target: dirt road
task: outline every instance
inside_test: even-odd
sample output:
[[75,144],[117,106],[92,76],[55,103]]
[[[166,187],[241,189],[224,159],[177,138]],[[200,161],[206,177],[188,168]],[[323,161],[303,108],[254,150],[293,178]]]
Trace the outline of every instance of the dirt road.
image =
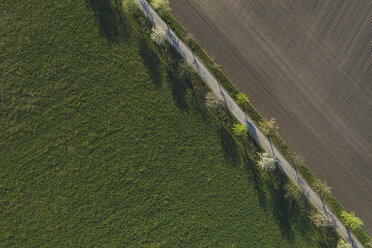
[[354,211],[364,221],[366,231],[372,235],[372,4],[371,0],[315,1],[269,0],[265,1],[247,0],[170,0],[173,11],[184,26],[188,29],[242,91],[246,93],[253,103],[265,117],[276,117],[280,127],[280,133],[295,151],[303,154],[311,170],[333,188],[332,192],[349,211]]

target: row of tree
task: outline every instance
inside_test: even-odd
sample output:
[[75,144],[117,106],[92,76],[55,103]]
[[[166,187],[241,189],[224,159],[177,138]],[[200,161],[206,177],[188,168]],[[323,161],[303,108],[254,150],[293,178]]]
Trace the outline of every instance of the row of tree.
[[[285,197],[289,200],[291,200],[301,208],[303,208],[306,200],[300,188],[289,180],[285,186]],[[258,164],[259,168],[270,174],[277,168],[276,158],[270,153],[263,152],[259,154]],[[263,120],[259,122],[259,128],[264,135],[270,137],[278,134],[278,126],[274,117],[269,120]],[[320,212],[312,211],[309,217],[317,228],[328,228],[333,225],[327,216]],[[341,217],[347,227],[354,230],[364,224],[362,222],[353,212],[350,213],[343,211]],[[161,28],[157,26],[152,26],[150,37],[155,43],[161,47],[166,43],[166,32]],[[210,92],[205,96],[207,105],[214,109],[218,109],[223,108],[224,105],[222,99],[214,93]],[[154,0],[150,2],[152,6],[161,16],[168,14],[170,9],[168,0]],[[238,123],[235,123],[232,128],[233,134],[242,139],[246,139],[248,136],[248,132],[247,125]],[[314,190],[320,195],[321,199],[330,194],[330,187],[318,180],[314,183]],[[251,102],[245,94],[239,93],[236,97],[238,104],[246,109]],[[304,164],[304,158],[298,155],[294,155],[292,161],[293,165],[296,170]],[[181,68],[185,68],[180,73],[180,77],[187,77],[189,74],[190,67],[186,65]],[[351,246],[340,238],[336,248],[347,248]]]

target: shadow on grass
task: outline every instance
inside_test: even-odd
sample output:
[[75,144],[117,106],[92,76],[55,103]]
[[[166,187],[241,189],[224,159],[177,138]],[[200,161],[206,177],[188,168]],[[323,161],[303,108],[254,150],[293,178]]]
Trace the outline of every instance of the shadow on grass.
[[153,49],[151,46],[151,44],[146,38],[142,38],[140,46],[140,49],[139,53],[143,60],[145,65],[147,68],[152,81],[154,83],[155,87],[160,88],[162,83],[162,67],[161,62],[158,55]]
[[281,179],[278,183],[278,187],[276,189],[273,182],[269,187],[270,192],[272,197],[272,206],[273,214],[281,231],[283,237],[285,237],[290,243],[294,243],[294,234],[292,228],[292,221],[295,217],[291,214],[295,214],[292,208],[292,206],[285,197],[285,192],[284,188],[285,184],[285,179]]
[[337,244],[339,239],[338,233],[336,231],[333,227],[329,227],[325,228],[319,229],[319,233],[320,233],[322,239],[319,243],[319,247],[326,248],[337,248]]
[[[309,216],[311,211],[311,207],[304,197],[303,200],[303,205],[296,203],[296,201],[289,199],[285,197],[286,192],[285,190],[285,186],[288,182],[289,179],[285,176],[281,170],[276,169],[271,178],[273,180],[269,188],[272,198],[272,210],[282,234],[288,241],[292,243],[295,239],[294,235],[293,228],[295,228],[306,238],[312,238],[314,227]],[[321,232],[322,241],[319,243],[323,243],[321,247],[333,247],[329,245],[329,240],[324,240],[322,233]]]
[[[256,153],[262,149],[258,145],[251,142],[252,137],[248,137],[248,142],[240,140],[244,147],[245,156],[243,157],[243,161],[248,174],[252,175],[251,179],[257,192],[259,203],[263,209],[272,211],[274,217],[283,237],[290,243],[295,243],[295,233],[298,232],[307,239],[322,238],[319,242],[319,247],[324,247],[333,248],[337,243],[337,233],[332,229],[318,229],[319,233],[319,237],[314,237],[314,226],[309,217],[312,207],[303,197],[304,202],[300,203],[286,197],[285,185],[287,184],[289,179],[286,176],[280,169],[277,169],[267,177],[261,173],[255,162],[250,155],[252,151]],[[230,118],[222,115],[218,117],[221,123],[220,137],[222,149],[226,162],[230,164],[238,164],[240,160],[238,145],[228,131],[223,127],[222,122],[226,126]],[[267,196],[267,188],[270,196]]]
[[[290,243],[295,244],[295,233],[299,233],[307,239],[315,239],[319,238],[319,247],[326,247],[333,248],[337,242],[337,234],[332,230],[318,229],[319,235],[314,236],[315,228],[309,217],[312,207],[303,197],[304,202],[298,202],[290,198],[286,197],[285,185],[288,183],[288,179],[279,168],[273,172],[269,174],[269,177],[261,173],[259,169],[251,155],[252,150],[255,154],[262,149],[256,144],[251,142],[252,137],[248,137],[248,141],[240,140],[244,147],[245,156],[243,157],[243,161],[248,174],[250,174],[258,196],[259,204],[263,209],[268,210],[273,213],[274,218],[281,232],[282,236]],[[240,163],[239,149],[238,145],[228,131],[222,126],[227,125],[232,116],[218,115],[221,124],[220,135],[222,151],[227,163],[236,165]],[[270,196],[267,195],[267,188]]]
[[[176,105],[179,109],[188,111],[190,107],[186,101],[186,97],[189,89],[193,100],[193,104],[199,105],[199,101],[197,99],[196,93],[193,88],[192,81],[192,70],[187,64],[178,52],[172,47],[168,45],[167,50],[167,55],[169,59],[168,81],[170,88],[172,92],[173,99]],[[201,109],[199,107],[199,112]]]
[[249,140],[248,141],[246,145],[248,150],[257,155],[257,159],[258,158],[258,154],[262,152],[263,151],[261,147],[254,138],[251,134],[252,133],[248,133]]
[[248,171],[248,172],[252,174],[252,179],[256,190],[258,195],[259,205],[264,209],[268,208],[267,207],[267,200],[263,186],[264,183],[261,178],[260,172],[257,167],[254,161],[250,159],[246,149],[245,150],[245,155],[244,162]]
[[221,145],[222,150],[224,158],[227,164],[234,166],[239,166],[241,162],[238,150],[237,144],[236,144],[234,139],[228,131],[221,125],[219,132],[220,135]]
[[184,111],[188,111],[189,107],[186,101],[187,90],[191,87],[191,82],[190,78],[181,78],[177,76],[177,72],[175,68],[171,66],[169,70],[168,71],[168,82],[172,93],[173,99],[175,103],[178,108]]
[[100,35],[106,38],[109,43],[116,42],[119,36],[124,37],[124,38],[129,36],[128,28],[128,24],[126,18],[120,10],[118,6],[118,2],[116,2],[116,6],[109,0],[85,0],[88,7],[93,13],[95,17],[97,24],[99,28]]
[[244,151],[243,162],[239,155],[239,149],[234,138],[232,136],[224,127],[222,123],[232,126],[233,122],[232,117],[228,111],[221,111],[218,116],[221,124],[220,132],[221,146],[222,150],[225,160],[228,164],[232,164],[238,167],[242,161],[248,174],[252,175],[252,180],[257,193],[260,206],[265,209],[267,208],[267,200],[265,191],[263,187],[265,182],[262,181],[260,172],[254,161],[253,161],[248,153],[247,147],[244,141],[240,142],[244,145]]

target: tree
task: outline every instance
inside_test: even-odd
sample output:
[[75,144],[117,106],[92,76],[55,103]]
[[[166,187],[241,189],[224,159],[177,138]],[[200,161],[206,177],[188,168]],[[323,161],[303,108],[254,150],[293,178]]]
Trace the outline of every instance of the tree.
[[152,0],[151,3],[153,8],[158,12],[160,16],[163,16],[170,12],[171,8],[170,9],[169,1],[167,0]]
[[323,183],[319,180],[317,180],[314,184],[314,188],[315,190],[320,196],[322,198],[327,195],[330,194],[331,190],[330,186],[329,188],[325,183]]
[[177,77],[182,80],[183,80],[190,77],[191,75],[191,70],[192,70],[188,63],[184,58],[182,61],[178,63],[177,70]]
[[233,132],[236,136],[243,137],[247,137],[247,126],[244,124],[237,123],[235,124],[234,124],[233,128]]
[[354,212],[348,213],[348,212],[343,210],[341,214],[341,218],[342,218],[344,222],[347,227],[354,231],[355,230],[362,225],[363,225],[363,222],[359,219],[361,218],[356,217]]
[[212,91],[211,91],[207,93],[205,97],[205,101],[207,105],[208,106],[213,109],[218,110],[224,106],[221,97]]
[[260,160],[258,162],[259,167],[264,170],[269,171],[271,171],[275,169],[276,167],[276,163],[275,159],[273,155],[269,153],[260,153]]
[[311,219],[315,226],[319,228],[326,227],[327,227],[331,226],[331,222],[328,217],[323,214],[323,213],[318,212],[311,215]]
[[339,239],[338,243],[337,244],[337,248],[352,248],[352,246],[348,243],[343,240],[344,239]]
[[304,160],[303,156],[296,154],[295,153],[292,157],[292,162],[295,169],[298,170],[300,166],[301,167],[305,162],[305,158]]
[[194,38],[193,37],[191,33],[187,32],[184,38],[185,43],[186,43],[190,45],[190,44]]
[[239,93],[236,95],[237,101],[237,103],[244,108],[247,108],[250,102],[248,98],[245,94],[241,93]]
[[301,203],[301,200],[303,195],[301,191],[298,186],[293,183],[290,181],[288,181],[284,187],[285,193],[284,195],[287,200],[291,200],[294,201],[299,204]]
[[154,26],[152,29],[151,35],[151,39],[156,43],[159,45],[163,45],[166,39],[166,34],[164,30],[160,27],[158,26]]
[[125,12],[129,13],[131,15],[135,14],[139,9],[138,4],[133,0],[123,0],[122,3],[123,8]]
[[260,122],[259,123],[259,127],[263,134],[267,136],[270,135],[274,135],[277,131],[279,127],[278,126],[276,123],[276,119],[274,118],[272,118],[268,121],[264,120]]

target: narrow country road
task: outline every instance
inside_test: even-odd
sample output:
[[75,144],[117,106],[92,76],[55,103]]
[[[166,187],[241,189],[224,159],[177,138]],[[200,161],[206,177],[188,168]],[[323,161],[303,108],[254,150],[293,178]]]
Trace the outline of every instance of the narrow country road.
[[238,106],[235,102],[201,62],[193,53],[175,34],[164,22],[149,5],[146,0],[137,0],[141,9],[150,20],[156,25],[165,30],[169,41],[197,72],[198,74],[213,91],[222,96],[225,101],[226,105],[229,110],[240,122],[248,125],[252,128],[249,129],[253,137],[256,137],[257,142],[262,146],[264,150],[271,152],[276,156],[282,169],[288,176],[291,179],[300,187],[309,201],[318,209],[326,214],[333,224],[334,227],[341,236],[355,247],[363,247],[359,242],[336,217],[307,184],[296,172],[293,168],[263,134],[259,130],[252,121]]

